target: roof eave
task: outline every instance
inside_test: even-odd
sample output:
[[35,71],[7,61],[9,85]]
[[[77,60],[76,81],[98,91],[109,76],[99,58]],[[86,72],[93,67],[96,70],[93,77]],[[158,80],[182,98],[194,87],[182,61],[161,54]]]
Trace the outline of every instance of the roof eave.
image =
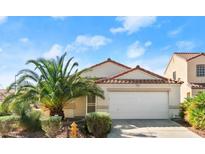
[[114,77],[109,78],[112,79],[116,79],[116,78],[124,75],[136,70],[140,70],[148,74],[161,79],[166,80],[170,80],[167,78],[162,76],[150,71],[143,68],[138,65],[136,67],[131,69],[118,74],[113,76]]
[[188,59],[187,60],[188,63],[190,61],[201,56],[205,56],[205,54],[203,53],[200,54],[195,56]]
[[89,69],[90,68],[91,69],[104,64],[110,62],[115,64],[119,66],[127,69],[131,69],[131,67],[125,65],[113,60],[109,58],[108,59],[100,63],[93,65],[87,68]]

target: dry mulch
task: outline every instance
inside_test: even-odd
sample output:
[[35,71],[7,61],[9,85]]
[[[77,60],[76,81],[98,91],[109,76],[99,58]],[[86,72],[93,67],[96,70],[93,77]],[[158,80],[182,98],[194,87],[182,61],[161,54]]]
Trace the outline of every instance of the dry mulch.
[[[8,135],[2,137],[4,138],[48,138],[43,131],[36,131],[34,132],[20,129],[19,130],[13,131],[8,134]],[[65,128],[63,126],[62,131],[61,129],[56,137],[57,138],[68,138],[67,136],[67,132]],[[86,138],[87,136],[80,132],[78,134],[78,138]],[[0,139],[2,136],[0,134]]]
[[[5,136],[2,137],[4,138],[45,138],[48,136],[44,135],[44,132],[43,131],[39,131],[33,132],[21,129],[19,129],[14,131],[13,131],[9,133]],[[1,138],[2,136],[0,134],[0,136]]]
[[173,119],[173,121],[174,121],[185,127],[191,131],[195,133],[204,138],[205,138],[205,130],[200,130],[193,127],[185,121],[182,119]]
[[[48,138],[43,131],[34,131],[36,132],[26,130],[21,128],[19,129],[18,129],[9,133],[7,136],[2,136],[5,138]],[[69,130],[68,126],[67,121],[63,121],[63,126],[56,137],[57,138],[68,138]],[[89,135],[84,133],[79,130],[78,133],[78,138],[86,138],[93,137]],[[72,121],[77,120],[75,121],[79,120],[73,119],[74,120],[70,121],[69,125],[70,125]],[[0,138],[2,137],[0,134]],[[83,124],[83,123],[81,124],[82,126]],[[79,126],[80,127],[80,123]]]
[[[56,137],[57,138],[68,138],[69,134],[68,136],[69,131],[67,131],[66,127],[63,127],[62,129]],[[87,138],[88,136],[79,131],[78,132],[78,138]]]

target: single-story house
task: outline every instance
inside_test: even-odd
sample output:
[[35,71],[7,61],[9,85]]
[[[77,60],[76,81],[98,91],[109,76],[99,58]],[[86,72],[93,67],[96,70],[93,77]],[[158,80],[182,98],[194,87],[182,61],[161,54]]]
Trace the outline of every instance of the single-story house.
[[95,96],[81,97],[76,99],[70,103],[67,103],[64,108],[65,117],[72,117],[85,116],[87,113],[96,111],[103,112],[108,112],[113,119],[166,119],[178,116],[179,111],[180,95],[180,87],[183,82],[170,79],[164,77],[140,67],[141,66],[136,66],[135,68],[131,68],[108,58],[107,60],[93,66],[92,66],[90,71],[83,74],[83,76],[90,77],[94,77],[99,78],[96,83],[104,90],[105,100]]

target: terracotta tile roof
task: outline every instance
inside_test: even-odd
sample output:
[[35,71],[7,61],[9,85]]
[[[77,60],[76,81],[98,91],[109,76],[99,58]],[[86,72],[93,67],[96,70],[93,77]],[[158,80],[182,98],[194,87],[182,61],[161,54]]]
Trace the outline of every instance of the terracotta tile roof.
[[191,88],[194,89],[205,89],[205,83],[191,83]]
[[124,75],[128,73],[136,70],[140,70],[146,73],[156,77],[165,80],[163,79],[167,80],[168,79],[164,77],[152,72],[140,67],[138,64],[135,68],[129,70],[116,75],[110,78],[111,79],[116,79],[116,78]]
[[[96,83],[99,84],[181,84],[184,82],[180,81],[177,81],[170,79],[164,77],[149,71],[143,68],[142,68],[138,65],[137,64],[136,68],[131,69],[122,73],[116,75],[110,78],[106,78],[97,80]],[[140,70],[147,73],[151,75],[160,78],[158,79],[115,79],[118,77],[133,71],[135,70]]]
[[100,63],[94,65],[88,68],[93,68],[101,65],[106,63],[110,62],[119,66],[129,69],[131,69],[131,68],[127,66],[113,60],[109,58],[108,59]]
[[180,81],[169,80],[155,79],[102,79],[100,80],[99,80],[95,83],[100,84],[181,84],[183,83],[182,81],[178,82]]
[[176,52],[173,54],[175,54],[187,60],[188,60],[194,57],[198,56],[202,54],[205,54],[204,52]]

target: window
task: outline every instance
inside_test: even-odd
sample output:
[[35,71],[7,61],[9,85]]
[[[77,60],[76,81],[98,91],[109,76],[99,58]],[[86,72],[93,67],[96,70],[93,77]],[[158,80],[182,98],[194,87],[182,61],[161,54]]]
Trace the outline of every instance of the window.
[[202,77],[205,76],[205,64],[199,64],[201,65],[197,65],[196,68],[196,73],[198,77]]
[[94,112],[95,112],[95,111],[96,97],[93,95],[89,95],[91,96],[87,96],[87,113]]
[[174,71],[173,74],[173,79],[176,80],[176,71]]

